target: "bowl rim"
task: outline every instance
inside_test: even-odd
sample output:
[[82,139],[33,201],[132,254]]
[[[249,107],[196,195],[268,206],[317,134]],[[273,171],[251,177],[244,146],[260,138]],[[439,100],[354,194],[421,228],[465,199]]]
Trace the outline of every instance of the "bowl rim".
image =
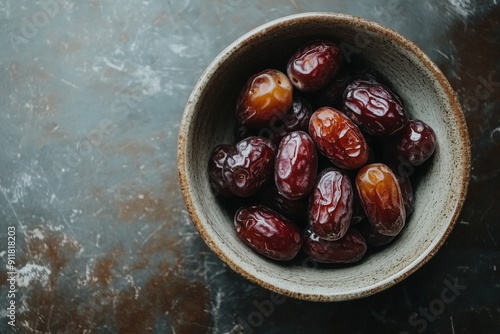
[[[465,118],[456,94],[445,76],[433,61],[414,43],[399,33],[381,24],[371,20],[352,15],[330,12],[307,12],[282,17],[263,24],[242,35],[220,52],[203,72],[194,87],[188,99],[179,127],[177,154],[177,162],[179,179],[182,195],[193,224],[209,248],[225,263],[233,270],[252,282],[274,292],[290,297],[303,300],[327,302],[349,300],[367,297],[390,287],[400,282],[420,268],[434,256],[444,243],[456,223],[464,203],[467,193],[470,179],[471,159],[471,146]],[[274,285],[255,276],[234,262],[217,244],[208,234],[191,196],[192,190],[188,176],[188,159],[186,155],[189,140],[188,136],[196,99],[203,90],[204,85],[216,72],[219,64],[233,54],[246,40],[264,32],[268,29],[300,19],[319,19],[333,20],[343,24],[360,26],[377,34],[383,34],[416,57],[421,64],[425,66],[437,81],[441,90],[445,94],[448,106],[458,123],[457,131],[461,140],[461,151],[462,160],[461,167],[464,172],[460,181],[461,187],[455,203],[454,210],[444,232],[440,238],[433,241],[426,250],[413,261],[395,274],[385,279],[363,287],[340,293],[334,291],[330,294],[308,294],[294,291]]]

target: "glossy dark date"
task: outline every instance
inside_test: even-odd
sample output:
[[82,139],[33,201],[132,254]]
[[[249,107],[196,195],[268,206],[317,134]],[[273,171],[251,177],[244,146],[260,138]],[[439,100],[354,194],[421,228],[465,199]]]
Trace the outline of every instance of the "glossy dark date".
[[313,92],[325,86],[328,82],[332,80],[338,72],[342,63],[343,56],[341,51],[337,45],[329,41],[323,40],[316,40],[308,43],[299,48],[293,56],[289,60],[287,66],[287,74],[293,86],[300,91],[305,92]]
[[350,179],[343,173],[333,168],[329,168],[321,172],[318,176],[318,180],[312,193],[310,198],[309,211],[309,222],[312,230],[321,238],[328,240],[337,240],[343,237],[349,227],[352,218],[353,200],[353,191]]
[[387,143],[388,153],[410,163],[412,166],[419,166],[432,156],[436,148],[436,137],[432,128],[421,120],[410,120],[399,135],[392,139]]
[[236,214],[234,219],[234,223],[237,235],[250,247],[255,251],[269,258],[276,260],[290,260],[294,258],[300,250],[302,242],[301,233],[298,227],[291,221],[282,216],[276,212],[264,206],[251,206],[239,209]]
[[397,180],[400,187],[403,199],[403,201],[405,209],[406,217],[410,216],[414,209],[415,203],[415,198],[412,185],[409,177],[405,176],[396,175]]
[[283,196],[278,190],[274,182],[270,184],[249,199],[249,203],[256,205],[264,205],[277,212],[298,224],[303,225],[303,222],[308,220],[307,219],[308,197],[297,200],[291,200]]
[[320,151],[334,163],[338,167],[344,169],[355,169],[364,165],[367,161],[369,154],[367,143],[363,135],[357,126],[346,116],[338,110],[332,107],[322,107],[315,111],[311,117],[309,124],[309,133]]
[[217,195],[221,195],[225,197],[232,197],[233,195],[229,188],[225,179],[223,176],[223,168],[229,152],[233,149],[233,145],[222,144],[215,147],[209,159],[208,167],[209,175],[209,181],[212,188]]
[[377,136],[391,136],[396,134],[402,130],[408,120],[401,100],[397,95],[384,85],[370,81],[356,80],[347,87],[344,93],[344,107],[347,115],[363,130],[370,134]]
[[313,141],[307,133],[303,131],[296,131],[290,133],[283,138],[280,144],[276,158],[275,169],[275,179],[276,185],[280,193],[288,199],[295,200],[303,198],[309,194],[315,185],[317,172],[318,162],[316,147]]
[[312,260],[322,263],[335,263],[339,264],[344,263],[352,263],[361,260],[365,254],[367,249],[367,243],[361,234],[356,229],[349,229],[341,239],[334,241],[330,241],[320,238],[310,227],[304,232],[303,250]]
[[236,144],[236,146],[229,151],[223,169],[223,176],[229,190],[235,195],[241,197],[247,197],[253,195],[263,187],[268,180],[272,179],[274,168],[276,149],[274,145],[267,139],[254,136],[245,139]]
[[351,79],[349,72],[345,70],[340,70],[333,80],[329,82],[326,86],[319,91],[314,94],[313,100],[316,108],[327,106],[337,107],[340,108],[344,92]]

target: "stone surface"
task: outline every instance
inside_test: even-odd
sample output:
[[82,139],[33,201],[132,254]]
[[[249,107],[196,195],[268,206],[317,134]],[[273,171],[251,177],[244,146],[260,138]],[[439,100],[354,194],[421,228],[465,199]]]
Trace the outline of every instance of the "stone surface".
[[[45,0],[36,2],[0,0],[0,35],[3,45],[0,61],[0,256],[4,265],[0,266],[0,333],[10,331],[9,307],[8,227],[16,227],[15,268],[18,274],[16,297],[16,326],[18,333],[149,333],[312,333],[334,332],[345,333],[492,333],[500,327],[500,245],[500,186],[500,6],[496,0],[450,0],[439,2],[401,0],[347,1],[259,0],[101,1]],[[260,24],[285,15],[308,11],[331,11],[359,15],[391,27],[416,43],[436,62],[457,91],[467,119],[472,145],[472,178],[468,197],[458,222],[448,240],[432,260],[402,283],[371,297],[356,301],[326,304],[298,301],[274,295],[231,272],[205,245],[190,222],[178,187],[176,163],[177,131],[185,103],[194,84],[210,61],[237,37]]]

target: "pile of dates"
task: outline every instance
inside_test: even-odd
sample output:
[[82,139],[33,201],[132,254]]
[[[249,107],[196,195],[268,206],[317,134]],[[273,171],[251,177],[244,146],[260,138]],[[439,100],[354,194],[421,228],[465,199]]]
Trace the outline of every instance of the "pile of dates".
[[211,153],[208,164],[209,180],[214,191],[233,210],[235,231],[242,241],[255,251],[273,260],[288,261],[301,255],[320,263],[351,263],[361,260],[369,249],[376,249],[392,242],[402,230],[415,205],[411,175],[415,169],[433,155],[436,145],[435,132],[422,121],[410,118],[400,97],[377,73],[358,65],[345,64],[343,54],[336,44],[327,40],[314,40],[298,48],[282,69],[267,69],[250,77],[241,91],[236,107],[235,143],[218,145]]

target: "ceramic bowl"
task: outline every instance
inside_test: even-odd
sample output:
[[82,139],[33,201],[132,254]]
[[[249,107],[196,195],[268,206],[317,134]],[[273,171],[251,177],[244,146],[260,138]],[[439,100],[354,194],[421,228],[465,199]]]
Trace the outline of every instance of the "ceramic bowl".
[[[185,108],[179,131],[178,144],[178,169],[183,196],[194,225],[206,243],[230,268],[256,284],[275,292],[299,299],[318,301],[338,301],[365,297],[387,288],[401,281],[417,270],[436,253],[452,230],[461,209],[468,186],[470,163],[470,145],[465,120],[455,94],[444,76],[433,62],[414,44],[399,34],[374,22],[354,16],[331,13],[307,13],[285,17],[265,24],[240,37],[217,56],[204,72],[194,88]],[[326,38],[337,42],[342,48],[346,62],[352,57],[362,57],[370,67],[378,70],[393,86],[404,101],[407,112],[414,118],[421,119],[434,129],[437,137],[437,151],[417,184],[415,209],[401,234],[394,243],[357,264],[338,268],[312,268],[308,265],[284,265],[267,259],[255,253],[238,238],[233,227],[233,218],[217,200],[209,185],[207,163],[211,151],[217,144],[234,142],[235,106],[238,94],[249,76],[266,68],[281,68],[297,48],[305,42],[316,38]]]

